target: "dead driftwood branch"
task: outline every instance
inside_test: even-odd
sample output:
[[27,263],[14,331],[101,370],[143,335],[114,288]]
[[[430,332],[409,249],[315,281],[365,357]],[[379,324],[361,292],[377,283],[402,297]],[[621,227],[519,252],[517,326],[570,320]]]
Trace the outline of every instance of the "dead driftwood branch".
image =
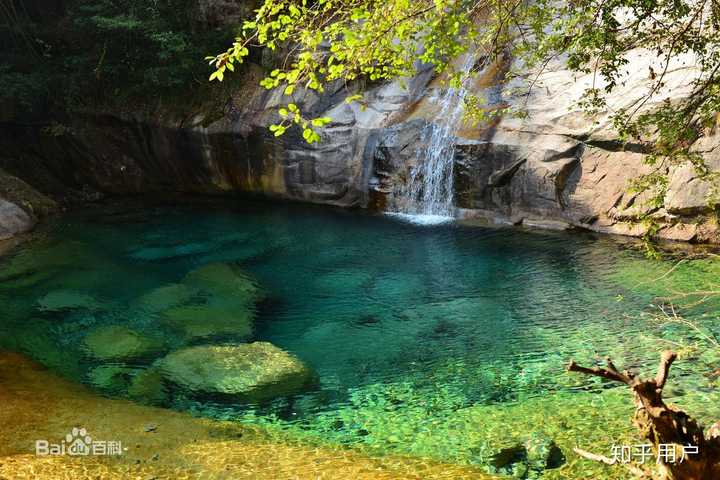
[[[705,435],[702,427],[691,417],[674,405],[667,405],[662,398],[663,389],[667,382],[671,366],[678,356],[674,351],[664,351],[661,356],[656,375],[653,379],[643,379],[631,371],[619,371],[610,359],[606,359],[606,367],[582,367],[572,360],[567,367],[568,371],[590,375],[625,384],[632,390],[636,409],[634,422],[644,439],[648,440],[657,455],[659,448],[686,451],[691,447],[692,454],[666,458],[658,457],[658,470],[654,477],[651,472],[630,463],[622,464],[640,478],[655,478],[659,480],[701,480],[720,479],[720,422],[713,425]],[[575,452],[584,458],[614,466],[617,460],[575,448]]]
[[[618,464],[617,459],[595,454],[576,447],[572,450],[580,456],[590,460],[606,464],[607,465],[614,465]],[[636,465],[630,464],[621,464],[632,474],[641,479],[651,479],[651,473],[642,469]]]

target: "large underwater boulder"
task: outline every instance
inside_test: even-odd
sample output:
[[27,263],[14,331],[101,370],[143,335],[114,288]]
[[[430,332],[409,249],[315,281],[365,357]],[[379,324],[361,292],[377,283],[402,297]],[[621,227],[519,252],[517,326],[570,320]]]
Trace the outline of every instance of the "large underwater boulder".
[[296,357],[267,342],[256,342],[248,344],[228,345],[212,345],[188,347],[171,353],[158,362],[158,366],[166,379],[191,394],[231,397],[235,400],[251,402],[258,402],[297,393],[313,382],[314,376],[311,370]]
[[108,361],[115,360],[123,360],[146,357],[158,352],[162,347],[160,342],[143,336],[132,330],[122,326],[114,325],[98,327],[88,333],[84,340],[84,346],[87,353],[95,358]]

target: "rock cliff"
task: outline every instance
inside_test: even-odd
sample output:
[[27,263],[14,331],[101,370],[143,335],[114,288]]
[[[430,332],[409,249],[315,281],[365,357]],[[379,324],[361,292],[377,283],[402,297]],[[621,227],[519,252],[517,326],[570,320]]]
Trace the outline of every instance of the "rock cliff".
[[[252,64],[244,75],[244,84],[211,113],[189,112],[182,118],[165,114],[97,114],[77,116],[49,125],[25,125],[9,122],[2,124],[0,166],[50,197],[63,200],[96,197],[100,195],[157,192],[217,193],[242,191],[295,200],[383,210],[422,149],[421,130],[438,113],[430,100],[443,85],[428,68],[406,82],[372,86],[366,94],[365,108],[343,102],[349,91],[339,84],[322,95],[297,93],[296,100],[308,113],[333,117],[333,122],[323,129],[320,144],[307,145],[294,130],[279,138],[269,135],[265,127],[276,120],[280,94],[257,87],[263,68]],[[500,81],[502,69],[500,65],[487,64],[470,88],[490,104],[523,102],[529,115],[525,118],[502,118],[489,125],[461,128],[455,140],[455,201],[459,217],[545,228],[575,228],[630,235],[643,235],[646,227],[634,221],[639,213],[650,215],[659,223],[659,237],[696,242],[720,242],[712,201],[712,187],[697,175],[691,165],[665,166],[670,178],[664,207],[647,207],[642,195],[629,193],[628,180],[649,171],[640,146],[620,145],[614,138],[609,118],[612,109],[628,104],[648,87],[648,56],[639,51],[627,82],[613,93],[607,111],[589,119],[575,104],[593,78],[575,77],[558,65],[539,74],[529,98],[513,98]],[[695,75],[690,61],[680,58],[669,72],[667,81],[675,97],[687,94],[688,79]],[[712,132],[695,146],[713,169],[720,170],[720,133]],[[32,222],[17,211],[0,203],[0,230],[12,233],[26,229]],[[658,97],[644,107],[648,109],[664,99]]]

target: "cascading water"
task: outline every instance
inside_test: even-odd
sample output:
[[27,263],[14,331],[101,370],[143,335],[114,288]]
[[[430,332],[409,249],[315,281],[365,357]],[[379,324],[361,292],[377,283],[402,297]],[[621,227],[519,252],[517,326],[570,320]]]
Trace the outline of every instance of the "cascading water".
[[[466,88],[463,84],[460,88],[449,88],[433,100],[440,106],[435,121],[430,123],[424,128],[420,141],[426,147],[418,150],[415,164],[411,169],[406,183],[402,185],[396,195],[399,210],[390,214],[404,217],[416,223],[443,223],[453,219],[453,190],[455,142],[454,134],[462,119],[464,99],[467,94]],[[465,78],[472,67],[474,62],[473,55],[468,55],[461,67]]]

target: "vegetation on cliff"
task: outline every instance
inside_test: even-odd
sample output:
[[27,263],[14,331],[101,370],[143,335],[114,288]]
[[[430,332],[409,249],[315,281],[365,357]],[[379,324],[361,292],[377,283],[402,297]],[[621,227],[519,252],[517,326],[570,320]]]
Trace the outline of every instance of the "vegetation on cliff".
[[[297,1],[265,0],[252,19],[243,23],[242,32],[228,50],[209,59],[216,69],[209,79],[221,81],[259,47],[281,52],[285,60],[261,82],[265,88],[283,90],[287,103],[279,108],[280,121],[270,128],[278,136],[294,125],[302,127],[304,138],[310,143],[320,140],[317,130],[330,119],[307,117],[295,100],[301,91],[323,92],[328,85],[341,81],[350,86],[347,102],[362,101],[361,81],[393,80],[415,75],[424,64],[431,64],[437,72],[447,72],[451,83],[459,82],[464,72],[456,71],[451,60],[463,53],[480,49],[484,55],[478,66],[491,61],[512,62],[504,81],[514,86],[512,94],[530,95],[540,72],[552,62],[561,62],[572,72],[595,75],[593,85],[586,90],[582,104],[589,114],[607,108],[606,98],[627,79],[637,55],[653,58],[647,74],[650,81],[648,91],[639,91],[632,106],[615,111],[612,118],[620,147],[630,145],[647,153],[646,162],[654,167],[650,173],[637,178],[632,188],[648,193],[651,203],[662,206],[668,186],[667,166],[690,161],[700,178],[716,182],[718,174],[707,166],[696,142],[716,129],[720,104],[720,8],[714,0],[608,1],[584,0],[573,2],[474,0],[389,0],[341,0]],[[665,81],[667,72],[682,63],[695,64],[697,74],[689,78],[687,96],[673,95]],[[484,110],[482,99],[470,95],[466,101],[469,118],[477,123],[504,111],[522,115],[522,101],[504,109]],[[650,98],[666,98],[659,109],[644,109]],[[709,203],[717,204],[717,191],[711,191]]]

